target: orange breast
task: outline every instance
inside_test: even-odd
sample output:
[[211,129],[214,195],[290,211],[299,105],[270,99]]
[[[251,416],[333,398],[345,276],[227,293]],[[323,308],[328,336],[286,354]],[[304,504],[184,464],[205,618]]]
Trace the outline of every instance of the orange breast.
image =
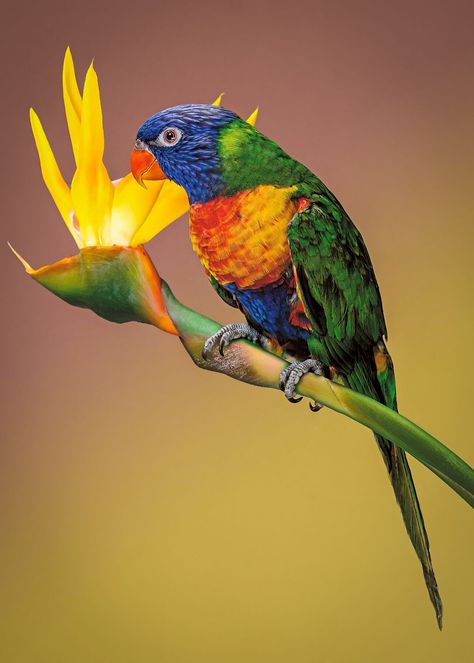
[[259,288],[276,281],[290,262],[290,257],[286,231],[288,225],[296,211],[296,203],[290,198],[296,187],[279,188],[268,185],[262,185],[251,190],[242,192],[230,197],[219,197],[206,203],[201,203],[191,206],[190,215],[190,234],[193,247],[207,271],[217,279],[221,284],[232,283],[243,289]]

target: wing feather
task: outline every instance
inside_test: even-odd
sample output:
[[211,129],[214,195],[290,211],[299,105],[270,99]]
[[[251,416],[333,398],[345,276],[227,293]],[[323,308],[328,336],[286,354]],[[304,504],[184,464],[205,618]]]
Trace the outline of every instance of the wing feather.
[[314,196],[310,205],[296,214],[289,225],[287,234],[299,291],[306,313],[328,354],[329,363],[338,365],[343,372],[351,369],[351,359],[373,350],[373,346],[386,334],[386,330],[381,299],[372,264],[361,235],[341,207],[336,207],[333,201],[323,195]]

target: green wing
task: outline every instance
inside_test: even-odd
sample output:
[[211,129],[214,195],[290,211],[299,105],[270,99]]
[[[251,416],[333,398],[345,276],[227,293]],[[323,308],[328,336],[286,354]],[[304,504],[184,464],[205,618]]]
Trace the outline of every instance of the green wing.
[[312,202],[307,208],[295,215],[288,228],[288,237],[292,260],[300,292],[307,314],[322,345],[318,349],[322,355],[320,359],[326,363],[335,366],[343,373],[349,373],[359,355],[373,350],[374,345],[386,334],[386,330],[381,299],[370,258],[360,234],[338,203],[323,195],[313,197]]
[[[312,354],[328,365],[334,366],[352,389],[370,396],[396,410],[396,389],[392,362],[383,340],[386,330],[381,300],[372,265],[362,237],[336,200],[325,194],[312,197],[310,206],[295,215],[288,228],[288,240],[300,296],[314,331],[309,343]],[[396,498],[401,510],[406,528],[422,565],[425,580],[440,628],[442,623],[442,605],[431,560],[428,538],[410,469],[404,451],[377,434],[376,440],[385,462]]]

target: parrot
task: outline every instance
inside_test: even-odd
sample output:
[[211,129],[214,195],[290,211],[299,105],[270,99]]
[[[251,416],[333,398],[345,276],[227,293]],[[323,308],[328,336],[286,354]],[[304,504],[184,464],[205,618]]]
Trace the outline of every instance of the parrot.
[[[370,257],[362,236],[337,198],[311,170],[293,158],[277,144],[235,113],[220,105],[184,104],[161,111],[146,120],[139,128],[131,157],[132,174],[139,183],[146,186],[146,180],[170,180],[184,188],[189,200],[189,223],[191,243],[213,287],[226,303],[240,310],[247,321],[225,325],[205,342],[203,353],[204,360],[217,350],[223,354],[227,345],[236,339],[246,339],[258,344],[275,343],[295,359],[280,374],[280,387],[289,401],[296,403],[295,390],[300,379],[309,372],[328,377],[397,411],[397,397],[393,362],[386,346],[387,334],[380,292]],[[427,589],[435,611],[438,627],[442,628],[443,609],[431,558],[429,541],[408,460],[403,450],[379,434],[375,434],[408,534],[421,564]]]

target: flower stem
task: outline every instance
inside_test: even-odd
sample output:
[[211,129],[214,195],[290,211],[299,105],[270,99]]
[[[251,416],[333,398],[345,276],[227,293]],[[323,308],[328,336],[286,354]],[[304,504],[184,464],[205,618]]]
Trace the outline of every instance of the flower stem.
[[[297,392],[359,422],[397,445],[416,458],[438,476],[473,507],[474,505],[474,471],[467,463],[439,441],[405,417],[376,401],[323,377],[307,374],[299,383]],[[161,289],[166,309],[178,331],[184,346],[197,367],[226,374],[231,377],[254,385],[277,389],[279,374],[288,363],[285,358],[272,353],[247,341],[234,341],[226,350],[224,357],[218,354],[205,361],[201,354],[204,341],[221,327],[218,323],[186,307],[176,299],[166,282],[161,280]]]

